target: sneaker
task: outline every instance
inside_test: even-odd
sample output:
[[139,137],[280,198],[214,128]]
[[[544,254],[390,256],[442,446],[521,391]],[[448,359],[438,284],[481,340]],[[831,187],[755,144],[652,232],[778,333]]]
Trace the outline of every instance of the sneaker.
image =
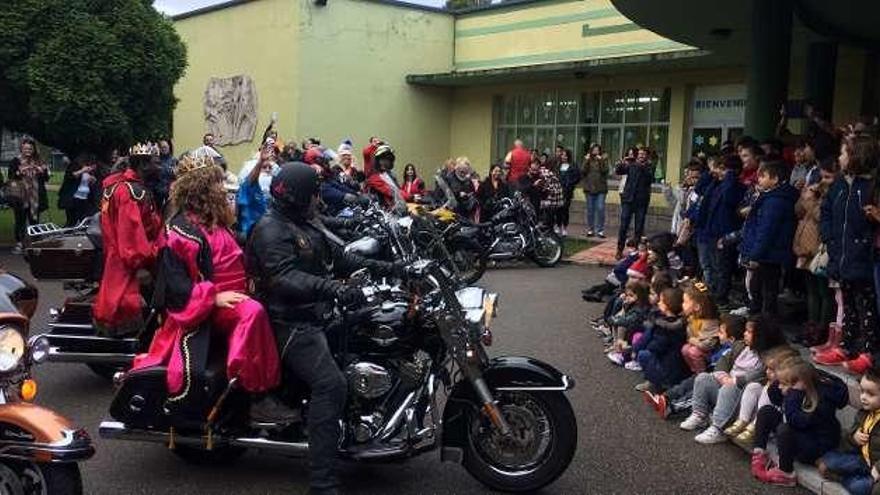
[[737,308],[730,311],[731,315],[740,317],[744,318],[748,317],[749,313],[748,307],[747,306],[744,306]]
[[748,426],[748,422],[738,419],[730,426],[724,430],[724,434],[730,437],[736,437]]
[[635,360],[631,360],[624,365],[624,368],[628,370],[637,372],[642,371],[642,368],[640,364]]
[[766,483],[778,486],[793,487],[797,485],[797,476],[793,473],[787,473],[776,467],[764,471],[758,478],[762,481]]
[[763,451],[754,451],[751,456],[750,467],[751,465],[751,472],[754,477],[761,479],[766,473],[769,462],[769,458],[766,452],[762,450]]
[[639,392],[644,392],[652,390],[652,386],[650,382],[649,381],[645,381],[638,384],[634,387],[635,390]]
[[618,366],[624,366],[625,358],[622,352],[612,351],[607,354],[608,359]]
[[682,429],[686,431],[693,431],[708,426],[708,418],[704,415],[697,412],[693,412],[678,426]]
[[560,233],[562,237],[568,237],[567,228],[563,227],[560,229]]
[[657,403],[656,410],[659,416],[663,419],[667,419],[672,412],[673,412],[673,408],[669,406],[667,399],[664,393],[657,396]]
[[595,235],[593,230],[587,230],[586,232],[586,236],[589,237],[593,237]]
[[727,441],[727,438],[722,430],[713,425],[709,427],[695,437],[695,441],[701,444],[707,445],[712,444],[722,443]]
[[842,364],[845,362],[850,360],[849,356],[839,347],[834,347],[815,354],[813,358],[816,364],[828,366],[837,366]]
[[749,448],[753,445],[755,433],[755,423],[750,423],[742,432],[733,439],[734,443],[740,446],[745,448]]
[[682,398],[672,403],[671,406],[675,411],[680,411],[687,410],[692,408],[692,398]]
[[861,353],[856,358],[843,363],[843,367],[849,372],[858,375],[864,374],[868,369],[872,367],[872,360],[870,355],[866,353]]
[[21,243],[16,243],[16,244],[11,250],[11,254],[15,255],[19,255],[23,254],[23,248]]
[[604,231],[599,231],[597,234],[598,237],[602,239],[605,239],[606,237],[606,233],[605,235]]

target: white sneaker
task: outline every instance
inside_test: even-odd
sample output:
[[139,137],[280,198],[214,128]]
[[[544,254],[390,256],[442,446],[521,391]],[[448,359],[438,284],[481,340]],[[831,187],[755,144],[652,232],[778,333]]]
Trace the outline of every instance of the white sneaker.
[[707,445],[721,443],[728,441],[722,430],[714,426],[709,426],[709,427],[695,437],[695,441],[701,444]]
[[693,412],[678,426],[682,429],[686,431],[692,431],[703,428],[708,425],[708,418],[702,414],[697,412]]
[[567,229],[563,227],[563,228],[560,229],[561,236],[563,237],[567,237]]
[[625,360],[624,355],[620,352],[609,352],[607,355],[608,359],[618,366],[623,366]]
[[631,371],[642,371],[642,368],[640,364],[635,360],[631,360],[624,365],[624,368]]
[[744,306],[738,308],[731,311],[730,312],[731,315],[744,318],[748,317],[749,311],[748,312],[748,307]]

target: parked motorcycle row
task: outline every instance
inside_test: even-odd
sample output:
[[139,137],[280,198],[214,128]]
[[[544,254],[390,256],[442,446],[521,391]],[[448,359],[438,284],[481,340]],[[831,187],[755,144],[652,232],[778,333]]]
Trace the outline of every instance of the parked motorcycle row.
[[[369,305],[351,310],[337,306],[327,332],[336,360],[350,385],[338,455],[348,460],[389,462],[439,449],[441,460],[460,463],[475,478],[491,489],[516,492],[534,491],[556,480],[570,465],[577,443],[576,417],[564,392],[575,386],[573,380],[547,363],[521,356],[490,357],[487,351],[493,340],[491,325],[498,306],[498,295],[474,286],[492,260],[532,259],[541,266],[554,266],[561,257],[561,241],[538,222],[529,202],[518,196],[506,200],[503,210],[484,223],[472,223],[446,210],[412,206],[408,214],[394,215],[371,204],[346,212],[347,220],[327,223],[347,250],[367,257],[403,261],[409,265],[407,279],[373,278],[363,269],[348,280],[361,288]],[[210,350],[197,358],[205,360],[204,375],[191,378],[205,393],[185,408],[174,407],[167,394],[164,367],[127,372],[135,355],[147,349],[158,324],[158,315],[148,311],[143,329],[126,335],[100,335],[92,324],[91,308],[100,278],[101,238],[94,219],[64,230],[51,225],[31,226],[26,254],[35,279],[63,281],[68,296],[59,310],[52,309],[48,331],[30,333],[28,326],[37,305],[37,289],[12,274],[0,273],[0,494],[77,494],[83,491],[77,463],[95,453],[88,434],[54,413],[33,404],[37,384],[28,375],[31,365],[58,362],[82,363],[113,381],[118,390],[98,431],[102,438],[163,444],[186,462],[229,462],[250,450],[296,457],[308,452],[305,422],[309,405],[308,391],[301,383],[285,382],[275,395],[292,409],[283,419],[268,421],[249,417],[251,399],[226,378],[222,356]]]

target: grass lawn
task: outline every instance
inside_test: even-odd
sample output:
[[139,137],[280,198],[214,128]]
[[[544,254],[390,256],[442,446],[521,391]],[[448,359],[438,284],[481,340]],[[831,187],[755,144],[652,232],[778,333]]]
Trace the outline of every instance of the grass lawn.
[[563,246],[563,258],[569,257],[579,252],[590,248],[599,244],[599,242],[595,240],[591,240],[567,237],[564,241]]
[[[0,210],[0,246],[8,246],[14,244],[14,213],[12,209],[4,207]],[[66,216],[64,211],[57,208],[58,191],[49,189],[48,193],[49,205],[49,209],[42,214],[40,220],[43,223],[54,223],[62,227],[66,221]]]

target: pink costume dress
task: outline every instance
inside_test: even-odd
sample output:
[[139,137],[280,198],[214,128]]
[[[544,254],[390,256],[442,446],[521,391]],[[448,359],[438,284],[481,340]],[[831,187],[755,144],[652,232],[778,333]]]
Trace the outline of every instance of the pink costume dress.
[[200,244],[172,227],[167,230],[167,248],[183,262],[192,283],[189,299],[182,308],[168,309],[163,325],[154,336],[148,353],[136,356],[133,369],[165,365],[167,369],[167,383],[170,395],[182,391],[184,384],[184,364],[180,341],[189,332],[195,330],[209,319],[213,338],[224,336],[228,345],[227,364],[228,379],[238,377],[240,387],[251,393],[260,393],[276,387],[280,381],[280,363],[274,336],[266,312],[260,303],[252,299],[247,299],[230,308],[215,307],[215,296],[222,291],[246,292],[246,279],[242,251],[227,228],[215,228],[211,230],[198,227],[210,247],[214,274],[206,281],[199,271],[197,260]]

